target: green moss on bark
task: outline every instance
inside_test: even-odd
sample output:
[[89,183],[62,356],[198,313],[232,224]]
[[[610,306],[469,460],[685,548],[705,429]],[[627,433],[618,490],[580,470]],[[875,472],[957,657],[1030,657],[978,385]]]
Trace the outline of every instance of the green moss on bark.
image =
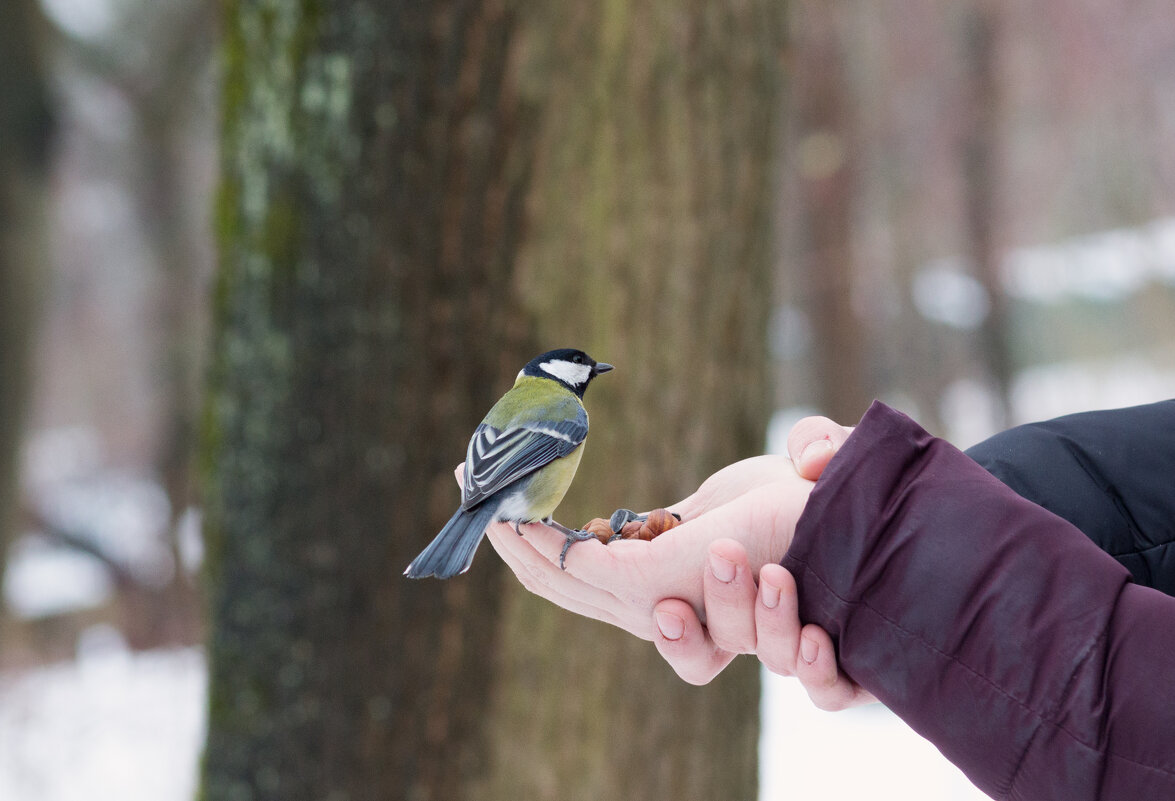
[[[203,770],[203,798],[541,798],[753,795],[757,692],[752,669],[708,694],[679,684],[645,643],[608,633],[509,591],[503,616],[501,564],[487,550],[467,575],[446,583],[404,581],[398,574],[445,520],[458,498],[450,473],[474,425],[536,347],[578,345],[621,366],[591,397],[592,439],[564,514],[574,523],[613,506],[672,501],[709,470],[759,447],[765,416],[766,223],[779,19],[776,4],[754,1],[729,10],[699,3],[341,2],[326,4],[232,0],[226,7],[223,179],[217,214],[220,254],[212,385],[205,425],[211,620],[210,728]],[[623,473],[600,466],[623,458]]]
[[[215,343],[203,437],[210,616],[210,713],[200,792],[206,799],[456,797],[485,770],[485,743],[477,711],[486,706],[499,573],[491,559],[460,584],[408,582],[399,574],[444,521],[457,499],[450,470],[478,416],[501,389],[500,356],[516,362],[506,330],[516,309],[505,274],[513,258],[502,231],[517,224],[517,216],[497,214],[497,202],[525,189],[505,177],[514,164],[509,104],[501,104],[510,18],[472,6],[455,15],[445,3],[292,3],[234,0],[226,8],[222,184],[217,210],[220,263],[215,299]],[[459,103],[458,79],[474,66],[483,74],[481,106]],[[474,142],[460,134],[482,114],[491,136]],[[471,49],[462,43],[483,38],[495,47]],[[471,229],[466,220],[498,220]]]

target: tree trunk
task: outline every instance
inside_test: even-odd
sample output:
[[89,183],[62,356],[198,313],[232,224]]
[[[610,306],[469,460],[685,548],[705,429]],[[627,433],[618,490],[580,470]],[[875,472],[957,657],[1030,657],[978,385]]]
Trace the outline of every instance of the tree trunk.
[[203,767],[203,798],[459,799],[486,770],[484,728],[502,573],[498,560],[484,556],[470,574],[444,584],[405,580],[400,572],[449,515],[458,498],[451,476],[474,426],[522,362],[507,327],[518,317],[508,281],[521,211],[518,113],[509,78],[513,17],[495,3],[360,2],[274,4],[260,0],[238,0],[227,5],[222,184],[219,206],[220,270],[216,294],[213,381],[204,437],[209,472],[207,537],[211,602],[209,731]]
[[990,0],[975,0],[964,12],[962,37],[968,113],[961,143],[964,186],[964,219],[967,251],[976,276],[986,290],[990,306],[979,332],[979,350],[984,369],[992,385],[994,400],[992,425],[997,432],[1010,425],[1010,392],[1013,375],[1009,329],[1008,299],[1002,284],[998,222],[998,195],[1000,168],[1001,93],[998,72],[999,4]]
[[[552,74],[536,155],[531,225],[520,263],[520,283],[546,344],[581,347],[618,368],[593,386],[587,401],[593,426],[575,485],[556,517],[575,526],[622,506],[644,510],[682,498],[715,468],[763,450],[770,404],[765,332],[771,298],[773,154],[780,104],[783,21],[780,3],[756,2],[727,6],[647,1],[633,4],[551,4],[534,24],[522,84]],[[757,663],[741,659],[705,689],[685,685],[663,662],[652,645],[596,622],[578,618],[511,588],[493,716],[495,759],[489,798],[570,799],[625,798],[752,799],[756,796],[759,684]]]
[[851,112],[853,101],[847,66],[846,18],[850,10],[846,3],[803,0],[795,4],[797,65],[794,105],[798,135],[796,153],[801,226],[805,239],[801,269],[804,281],[805,308],[812,323],[814,375],[816,379],[820,413],[847,424],[855,423],[867,408],[873,396],[865,368],[868,357],[865,332],[854,304],[855,266],[853,248],[855,186],[857,178],[857,146]]
[[673,677],[651,646],[527,598],[486,548],[468,574],[443,583],[407,581],[398,574],[450,514],[458,498],[451,474],[474,427],[529,355],[547,347],[578,346],[621,367],[587,398],[594,426],[573,498],[557,516],[572,524],[618,505],[649,506],[677,500],[720,464],[761,450],[767,411],[765,324],[769,297],[771,150],[778,99],[780,22],[776,3],[754,2],[733,11],[665,2],[606,6],[476,2],[295,4],[236,0],[227,6],[225,109],[213,379],[204,435],[208,493],[211,703],[202,792],[204,798],[456,798],[755,797],[758,699],[756,665],[745,659],[711,689],[693,689]]
[[47,175],[53,123],[40,44],[43,38],[37,27],[38,14],[36,0],[8,0],[0,10],[0,578],[12,527],[16,524],[19,493],[18,468],[24,421],[30,386],[30,363],[35,314],[39,299],[38,284],[47,265],[45,226]]

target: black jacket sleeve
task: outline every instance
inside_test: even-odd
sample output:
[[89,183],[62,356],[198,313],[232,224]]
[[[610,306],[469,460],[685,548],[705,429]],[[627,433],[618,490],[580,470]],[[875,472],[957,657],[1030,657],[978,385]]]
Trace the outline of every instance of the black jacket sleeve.
[[1067,520],[1128,569],[1136,582],[1175,596],[1175,399],[1142,406],[1077,414],[1007,430],[965,451],[969,456],[1015,492]]

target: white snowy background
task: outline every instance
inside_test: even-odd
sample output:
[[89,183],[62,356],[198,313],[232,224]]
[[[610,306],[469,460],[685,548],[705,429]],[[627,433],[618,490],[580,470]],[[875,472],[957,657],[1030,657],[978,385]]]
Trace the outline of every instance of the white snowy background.
[[[199,752],[203,741],[206,679],[202,652],[195,648],[156,651],[131,655],[109,631],[84,646],[76,661],[0,678],[0,798],[10,801],[191,801],[195,790]],[[931,746],[879,705],[830,714],[813,708],[798,683],[766,673],[764,684],[760,799],[775,801],[818,798],[845,799],[966,801],[986,798]]]

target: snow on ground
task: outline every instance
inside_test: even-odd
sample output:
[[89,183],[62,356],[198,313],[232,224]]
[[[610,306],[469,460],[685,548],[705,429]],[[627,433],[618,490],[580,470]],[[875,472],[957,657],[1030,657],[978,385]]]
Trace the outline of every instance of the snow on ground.
[[0,677],[0,799],[7,801],[90,801],[113,798],[122,801],[190,801],[194,794],[198,754],[204,737],[205,669],[201,650],[192,648],[130,654],[113,632],[96,631],[83,644],[78,661]]
[[24,537],[13,543],[6,557],[3,585],[3,599],[13,614],[20,618],[32,619],[97,607],[113,594],[113,583],[103,565],[94,557],[77,551],[55,546],[34,537]]
[[763,716],[760,746],[760,801],[796,801],[806,799],[893,801],[989,801],[989,797],[978,790],[927,741],[918,735],[880,703],[835,713],[819,711],[811,704],[801,685],[795,680],[763,672]]
[[[0,799],[7,801],[90,801],[107,798],[122,801],[190,801],[195,791],[198,756],[203,739],[206,677],[203,655],[197,647],[132,654],[122,647],[113,633],[94,632],[77,662],[54,665],[17,675],[0,676]],[[815,798],[920,801],[981,801],[986,798],[931,746],[879,705],[838,713],[816,711],[797,682],[765,674],[761,752],[762,801]]]

